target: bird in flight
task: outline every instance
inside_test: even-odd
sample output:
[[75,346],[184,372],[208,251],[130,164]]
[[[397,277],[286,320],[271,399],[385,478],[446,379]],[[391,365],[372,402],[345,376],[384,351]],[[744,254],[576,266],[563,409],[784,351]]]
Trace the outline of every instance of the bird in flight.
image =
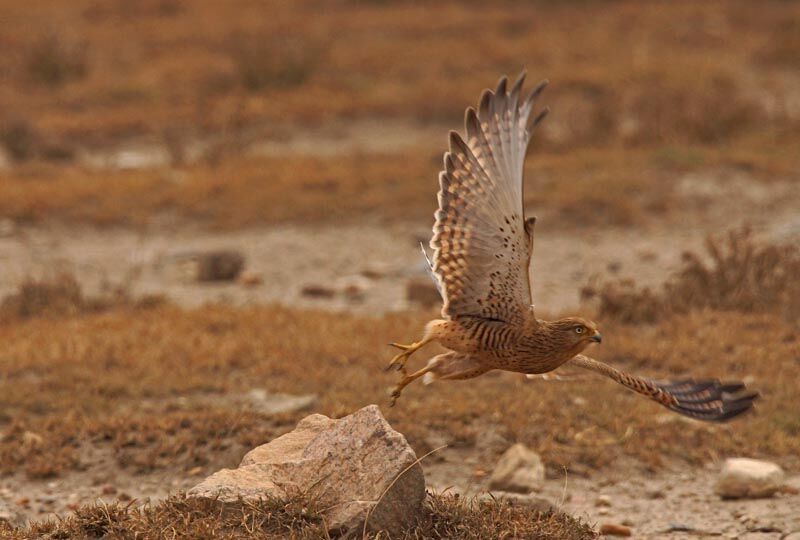
[[[526,96],[521,95],[524,72],[510,89],[504,76],[494,91],[485,89],[477,109],[468,107],[465,117],[465,137],[451,130],[448,151],[444,155],[444,169],[439,175],[438,204],[430,247],[434,250],[429,266],[443,300],[441,318],[427,323],[422,339],[409,345],[391,344],[402,351],[393,358],[388,366],[404,374],[391,394],[392,406],[408,384],[423,376],[430,380],[461,380],[477,377],[495,369],[528,374],[544,374],[566,364],[596,372],[678,413],[705,421],[726,421],[751,409],[758,393],[747,391],[741,382],[723,383],[715,379],[652,380],[627,373],[581,353],[591,344],[603,341],[595,322],[577,316],[551,321],[537,319],[532,304],[529,265],[533,249],[534,217],[525,218],[523,206],[523,164],[531,134],[548,113],[547,107],[534,115],[534,105],[548,81],[541,83]],[[431,358],[425,367],[408,375],[405,361],[417,350],[435,340],[449,351]]]

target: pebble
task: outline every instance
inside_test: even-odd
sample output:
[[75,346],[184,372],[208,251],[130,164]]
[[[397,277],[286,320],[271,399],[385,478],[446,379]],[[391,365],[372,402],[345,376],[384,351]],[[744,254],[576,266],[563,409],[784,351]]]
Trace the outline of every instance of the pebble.
[[116,494],[117,490],[118,489],[114,486],[110,484],[104,484],[101,489],[101,493],[104,495],[112,495]]
[[784,480],[784,472],[778,465],[774,463],[746,458],[728,458],[724,463],[715,487],[715,492],[723,498],[749,498],[770,497],[782,488]]
[[600,495],[595,501],[595,506],[600,507],[608,507],[612,506],[612,500],[610,496],[606,495]]
[[599,532],[603,535],[620,536],[624,536],[626,537],[631,536],[632,532],[631,528],[620,524],[610,523],[606,523],[601,526]]

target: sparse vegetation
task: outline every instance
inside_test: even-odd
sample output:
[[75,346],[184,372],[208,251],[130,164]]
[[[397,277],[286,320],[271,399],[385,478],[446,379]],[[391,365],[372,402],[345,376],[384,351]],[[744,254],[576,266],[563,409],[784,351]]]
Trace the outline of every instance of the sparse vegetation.
[[707,254],[685,253],[681,270],[658,291],[637,288],[635,283],[627,282],[603,284],[599,287],[586,287],[583,292],[586,298],[599,297],[599,316],[615,318],[627,322],[652,322],[675,313],[685,313],[693,309],[729,310],[743,312],[771,312],[790,320],[800,319],[800,251],[796,245],[758,245],[746,228],[730,232],[724,239],[709,238],[706,243]]
[[31,46],[26,61],[26,74],[33,82],[53,88],[74,80],[80,79],[86,76],[88,71],[88,59],[85,45],[66,39],[62,36],[55,34],[49,34],[38,38]]
[[[140,507],[97,504],[80,508],[72,515],[62,521],[52,521],[34,524],[27,528],[15,530],[0,523],[0,533],[10,540],[24,540],[36,538],[103,538],[114,539],[153,538],[162,537],[166,529],[174,539],[213,538],[222,540],[287,538],[298,539],[315,539],[327,537],[322,520],[301,502],[263,501],[259,503],[224,504],[217,501],[189,499],[182,496],[174,496],[157,504]],[[588,540],[598,537],[589,526],[562,513],[542,513],[505,502],[466,500],[457,496],[428,494],[428,514],[422,522],[401,536],[388,535],[385,531],[366,535],[365,539],[418,539],[423,540],[452,539],[477,540],[511,537],[522,540]]]

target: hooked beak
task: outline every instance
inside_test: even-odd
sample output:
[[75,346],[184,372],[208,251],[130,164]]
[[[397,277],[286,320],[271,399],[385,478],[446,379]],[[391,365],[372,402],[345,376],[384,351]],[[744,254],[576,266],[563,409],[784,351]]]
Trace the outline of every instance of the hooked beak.
[[602,337],[601,333],[596,331],[594,335],[590,338],[590,340],[599,344],[600,343],[602,343]]

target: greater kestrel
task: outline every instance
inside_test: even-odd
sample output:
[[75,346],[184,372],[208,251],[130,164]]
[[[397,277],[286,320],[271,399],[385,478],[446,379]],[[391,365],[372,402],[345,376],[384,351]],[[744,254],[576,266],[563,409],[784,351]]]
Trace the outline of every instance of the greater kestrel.
[[[660,381],[635,376],[581,354],[590,343],[601,343],[601,335],[594,322],[574,316],[550,322],[535,318],[529,277],[535,218],[525,218],[523,206],[523,164],[531,133],[548,112],[546,108],[534,115],[532,107],[547,83],[540,83],[526,98],[521,96],[524,73],[509,91],[506,77],[501,79],[495,91],[485,90],[477,110],[468,107],[465,117],[466,136],[450,131],[450,150],[444,154],[444,169],[439,176],[438,208],[430,246],[434,249],[431,269],[443,298],[442,318],[428,322],[422,339],[410,345],[392,344],[402,350],[389,364],[405,375],[392,392],[392,405],[406,386],[423,375],[434,379],[453,380],[474,378],[495,369],[530,374],[546,373],[566,364],[596,371],[682,415],[709,421],[725,421],[751,409],[757,393],[746,391],[743,383],[722,383],[715,379]],[[431,359],[425,367],[407,376],[404,364],[410,355],[433,340],[450,350]]]

